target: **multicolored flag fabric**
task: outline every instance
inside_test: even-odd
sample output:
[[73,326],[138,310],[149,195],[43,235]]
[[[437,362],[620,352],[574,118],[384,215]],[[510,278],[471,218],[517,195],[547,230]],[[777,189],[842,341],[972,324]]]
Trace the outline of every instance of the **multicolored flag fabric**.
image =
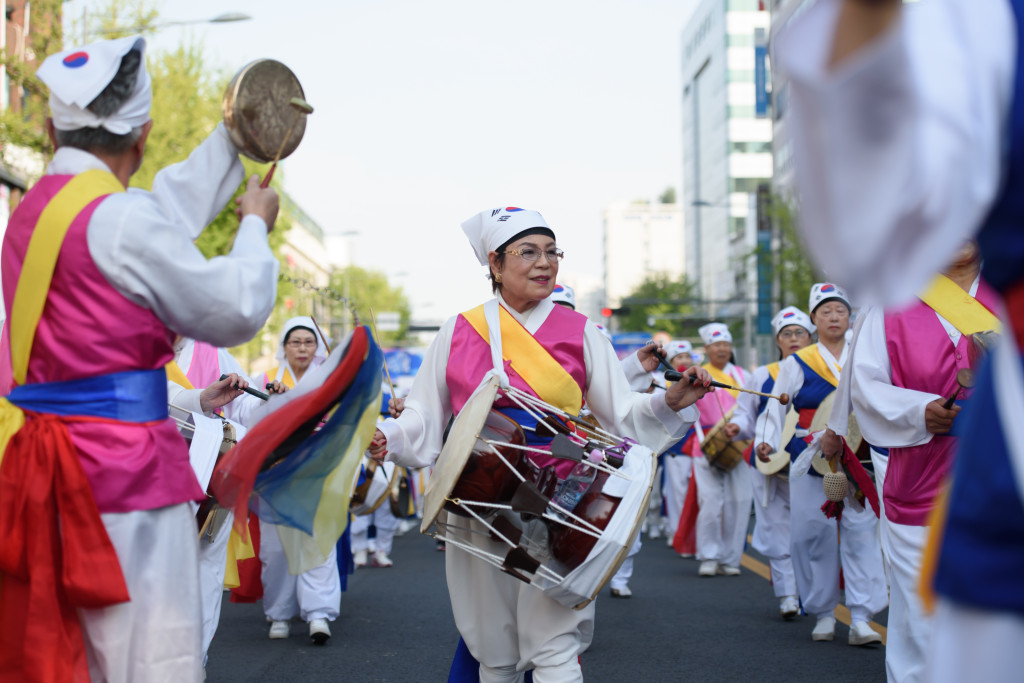
[[338,348],[295,389],[271,399],[253,419],[257,421],[240,443],[225,455],[214,472],[210,487],[220,504],[235,511],[236,529],[245,534],[245,510],[247,506],[264,521],[276,524],[291,572],[297,574],[322,564],[345,530],[356,471],[374,433],[381,400],[382,353],[365,326],[357,327],[343,346]]

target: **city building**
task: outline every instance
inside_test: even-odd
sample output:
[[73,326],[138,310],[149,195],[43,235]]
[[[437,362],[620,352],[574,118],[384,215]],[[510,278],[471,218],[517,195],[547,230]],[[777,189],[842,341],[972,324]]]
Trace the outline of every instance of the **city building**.
[[623,299],[629,295],[649,276],[660,273],[679,280],[686,271],[686,247],[684,233],[684,212],[680,204],[623,202],[609,205],[603,212],[604,234],[604,272],[605,306],[613,308],[621,307]]
[[703,0],[694,11],[682,35],[683,202],[686,218],[686,271],[697,283],[707,316],[730,324],[741,351],[737,356],[743,364],[756,362],[754,321],[757,315],[757,222],[755,197],[760,184],[770,182],[773,175],[772,140],[767,51],[770,16],[765,0]]

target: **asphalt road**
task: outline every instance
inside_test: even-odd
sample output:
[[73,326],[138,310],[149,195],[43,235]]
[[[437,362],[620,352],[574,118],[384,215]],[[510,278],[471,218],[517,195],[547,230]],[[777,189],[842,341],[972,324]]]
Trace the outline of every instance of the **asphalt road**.
[[[863,681],[885,681],[884,646],[852,647],[846,643],[848,628],[839,623],[834,642],[811,642],[812,617],[801,617],[786,623],[778,617],[778,606],[764,573],[763,558],[748,550],[741,577],[698,578],[696,560],[679,558],[661,539],[647,540],[635,563],[631,599],[611,599],[607,587],[597,603],[596,639],[581,660],[587,683],[682,681]],[[207,675],[210,682],[426,682],[445,681],[458,638],[449,606],[442,553],[436,551],[434,541],[413,531],[395,539],[392,569],[359,569],[349,580],[339,619],[332,624],[333,638],[323,647],[311,645],[304,623],[294,622],[289,640],[269,640],[261,605],[224,603],[219,630],[210,651]],[[884,632],[884,612],[875,619]]]

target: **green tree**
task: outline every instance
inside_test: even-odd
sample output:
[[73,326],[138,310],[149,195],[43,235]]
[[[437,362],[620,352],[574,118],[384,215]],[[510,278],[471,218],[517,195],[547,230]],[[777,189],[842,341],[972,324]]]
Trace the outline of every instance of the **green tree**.
[[783,196],[773,193],[767,209],[778,240],[778,248],[773,251],[771,261],[772,268],[777,282],[779,295],[778,308],[793,305],[802,309],[806,308],[811,288],[814,283],[822,280],[823,276],[812,264],[806,254],[796,228],[797,215],[791,203]]
[[684,277],[674,279],[664,273],[654,273],[647,278],[622,300],[622,307],[629,310],[618,317],[618,327],[623,331],[643,331],[652,332],[663,329],[675,338],[694,335],[698,323],[684,318],[694,313],[693,300],[696,294],[696,284]]
[[[354,311],[360,323],[368,325],[372,323],[370,312],[371,307],[375,315],[386,312],[399,314],[400,328],[398,332],[386,332],[378,330],[380,344],[390,346],[405,340],[411,315],[411,308],[407,297],[400,286],[392,286],[384,273],[352,265],[337,271],[331,275],[331,287],[347,296],[354,304]],[[333,310],[336,315],[332,323],[340,328],[351,323],[351,312],[336,305]]]
[[675,204],[677,201],[677,196],[675,186],[668,186],[658,199],[659,203],[664,204]]

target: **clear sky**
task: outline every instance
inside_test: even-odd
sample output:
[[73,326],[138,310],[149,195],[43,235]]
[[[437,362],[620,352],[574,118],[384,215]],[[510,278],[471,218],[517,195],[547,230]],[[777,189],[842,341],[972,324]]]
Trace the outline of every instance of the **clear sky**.
[[[680,34],[696,0],[175,0],[159,4],[162,20],[198,20],[237,10],[253,16],[249,22],[165,28],[151,44],[153,49],[169,48],[191,36],[202,40],[211,68],[231,73],[253,59],[268,57],[284,62],[296,73],[314,110],[301,147],[282,164],[286,189],[327,232],[359,231],[354,240],[356,264],[383,271],[410,295],[416,319],[443,319],[483,301],[491,291],[458,225],[476,212],[502,205],[537,209],[545,215],[566,254],[562,271],[600,278],[603,258],[601,211],[609,202],[656,197],[668,186],[681,187]],[[96,0],[74,0],[65,5],[65,12],[76,17]]]

